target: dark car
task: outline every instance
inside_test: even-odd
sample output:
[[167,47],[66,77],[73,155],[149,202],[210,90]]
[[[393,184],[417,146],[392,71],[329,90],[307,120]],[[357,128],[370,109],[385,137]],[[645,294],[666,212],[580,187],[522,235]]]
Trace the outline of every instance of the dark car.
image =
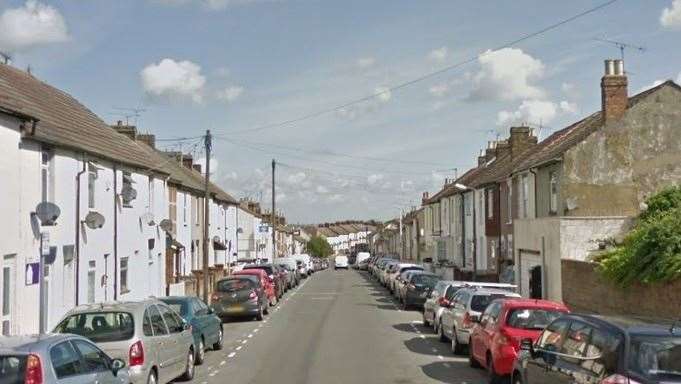
[[221,279],[217,282],[215,291],[212,296],[212,305],[216,313],[220,318],[227,319],[241,317],[254,317],[258,320],[262,320],[264,316],[268,311],[269,300],[267,293],[258,276],[252,275],[233,275],[233,276]]
[[407,309],[413,306],[420,308],[422,308],[430,293],[441,278],[435,274],[418,271],[410,274],[407,281],[405,281],[404,292],[402,296],[403,309]]
[[281,298],[285,290],[285,279],[277,268],[272,264],[256,264],[248,265],[244,266],[242,270],[257,269],[264,270],[267,274],[267,276],[274,285],[277,299]]
[[573,315],[561,316],[549,324],[535,343],[528,339],[523,339],[521,343],[522,351],[515,363],[512,379],[514,384],[557,383],[643,384],[662,383],[681,383],[681,326],[658,321],[626,317],[616,317],[581,315]]
[[221,350],[223,346],[223,331],[221,319],[215,314],[213,309],[207,306],[203,301],[196,297],[186,296],[171,296],[158,298],[176,311],[192,328],[192,334],[194,339],[195,351],[195,364],[202,364],[205,358],[205,354],[206,346],[211,346],[213,350]]

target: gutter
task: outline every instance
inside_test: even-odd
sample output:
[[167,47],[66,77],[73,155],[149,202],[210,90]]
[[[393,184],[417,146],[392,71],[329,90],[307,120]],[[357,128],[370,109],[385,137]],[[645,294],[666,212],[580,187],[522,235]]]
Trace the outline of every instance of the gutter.
[[76,276],[75,281],[75,305],[78,306],[79,304],[79,287],[80,245],[80,189],[81,184],[80,179],[81,175],[86,172],[87,163],[85,155],[83,155],[82,164],[82,170],[77,173],[76,178],[76,194],[75,217],[75,251],[76,265],[75,272]]

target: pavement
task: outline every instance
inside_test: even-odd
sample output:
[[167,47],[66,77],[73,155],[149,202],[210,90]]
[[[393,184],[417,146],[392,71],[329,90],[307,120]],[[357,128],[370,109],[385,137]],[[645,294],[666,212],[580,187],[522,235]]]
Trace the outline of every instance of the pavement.
[[401,311],[387,291],[362,271],[329,269],[315,273],[296,289],[290,291],[262,322],[252,321],[229,322],[224,324],[225,342],[223,351],[208,351],[205,363],[197,368],[193,383],[314,384],[394,383],[399,384],[424,383],[477,384],[486,382],[484,371],[469,368],[467,357],[455,356],[450,352],[448,343],[441,343],[433,333],[422,325],[420,311]]

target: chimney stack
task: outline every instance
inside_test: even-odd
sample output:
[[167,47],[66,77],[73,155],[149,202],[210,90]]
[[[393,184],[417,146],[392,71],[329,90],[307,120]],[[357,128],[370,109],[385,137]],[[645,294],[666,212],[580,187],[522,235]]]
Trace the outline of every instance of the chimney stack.
[[426,202],[429,198],[429,192],[425,191],[424,193],[423,191],[422,198],[422,204],[426,204]]
[[518,156],[529,148],[537,144],[538,140],[536,136],[534,136],[530,127],[524,126],[519,126],[515,127],[510,127],[510,140],[509,138],[510,145],[511,157]]
[[605,73],[601,81],[602,99],[602,112],[605,123],[618,120],[623,116],[627,109],[628,105],[628,81],[624,71],[623,60],[605,60]]
[[191,154],[186,154],[182,156],[182,164],[186,167],[190,169],[194,168],[193,167],[193,158]]
[[111,127],[119,133],[124,135],[131,139],[132,140],[136,140],[137,136],[137,131],[135,126],[129,125],[124,125],[122,121],[118,120],[116,125],[112,125]]
[[202,173],[202,169],[200,164],[194,164],[193,163],[192,168],[200,173]]
[[155,149],[155,135],[151,134],[138,134],[137,137],[137,141],[143,142],[144,143],[150,147]]

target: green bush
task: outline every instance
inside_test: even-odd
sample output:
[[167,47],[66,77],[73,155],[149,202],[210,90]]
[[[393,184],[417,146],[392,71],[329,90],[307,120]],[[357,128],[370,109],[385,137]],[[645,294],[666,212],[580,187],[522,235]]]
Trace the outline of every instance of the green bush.
[[307,243],[307,249],[309,254],[315,257],[326,258],[333,254],[333,250],[325,238],[321,236],[313,236]]
[[650,283],[664,282],[681,278],[681,188],[676,187],[667,189],[653,196],[646,201],[648,208],[641,216],[635,227],[625,238],[622,244],[599,258],[600,265],[599,270],[607,278],[621,286],[627,286],[635,282]]

